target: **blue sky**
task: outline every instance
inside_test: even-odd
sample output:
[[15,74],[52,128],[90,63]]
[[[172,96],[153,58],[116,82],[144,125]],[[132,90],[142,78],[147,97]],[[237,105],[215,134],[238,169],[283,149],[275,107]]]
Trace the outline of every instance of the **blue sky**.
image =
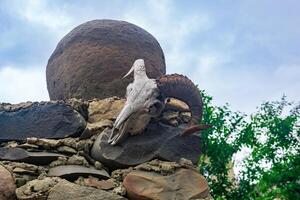
[[48,100],[46,85],[45,71],[48,59],[61,38],[79,24],[94,19],[115,19],[128,21],[145,29],[157,38],[165,53],[167,68],[167,73],[182,73],[189,77],[203,89],[213,96],[216,104],[223,105],[228,102],[233,109],[248,113],[255,111],[256,106],[265,100],[278,100],[284,93],[291,101],[300,101],[300,0],[257,0],[175,1],[168,0],[128,1],[114,0],[110,1],[48,0],[39,1],[29,0],[1,0],[0,7],[0,102],[8,102],[15,103],[25,101]]

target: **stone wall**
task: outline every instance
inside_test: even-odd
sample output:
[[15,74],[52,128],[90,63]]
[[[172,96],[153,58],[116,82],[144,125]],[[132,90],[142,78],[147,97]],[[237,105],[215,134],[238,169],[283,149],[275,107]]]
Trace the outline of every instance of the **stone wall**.
[[0,200],[17,199],[31,200],[48,199],[54,200],[67,199],[183,199],[212,199],[209,194],[209,188],[204,177],[199,174],[195,166],[201,153],[200,144],[201,137],[197,134],[185,136],[180,135],[181,131],[185,128],[190,119],[190,113],[188,107],[180,101],[171,100],[160,117],[152,121],[145,132],[139,135],[128,137],[122,144],[115,146],[107,145],[107,139],[114,121],[122,108],[126,100],[112,97],[103,100],[95,99],[88,101],[73,99],[62,101],[38,102],[30,102],[18,104],[0,104]]

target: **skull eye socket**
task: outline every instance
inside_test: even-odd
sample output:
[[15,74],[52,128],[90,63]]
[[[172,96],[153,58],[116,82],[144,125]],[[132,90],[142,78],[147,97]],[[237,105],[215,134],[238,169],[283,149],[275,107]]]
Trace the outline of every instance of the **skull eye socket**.
[[157,101],[155,103],[150,106],[149,111],[150,115],[159,115],[163,109],[163,104],[161,102]]

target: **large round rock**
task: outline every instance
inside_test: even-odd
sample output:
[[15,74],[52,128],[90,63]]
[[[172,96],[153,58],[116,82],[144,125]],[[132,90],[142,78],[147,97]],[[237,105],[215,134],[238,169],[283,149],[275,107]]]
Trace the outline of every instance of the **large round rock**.
[[161,75],[165,74],[166,69],[164,55],[162,50],[156,39],[149,33],[143,29],[133,24],[124,21],[110,20],[93,20],[80,25],[67,34],[58,44],[55,50],[49,59],[46,72],[47,76],[47,84],[50,100],[65,99],[73,97],[85,99],[91,99],[95,97],[102,98],[113,96],[124,96],[126,87],[132,80],[128,79],[122,80],[122,78],[129,70],[135,60],[140,58],[144,58],[148,76],[152,78],[156,78]]

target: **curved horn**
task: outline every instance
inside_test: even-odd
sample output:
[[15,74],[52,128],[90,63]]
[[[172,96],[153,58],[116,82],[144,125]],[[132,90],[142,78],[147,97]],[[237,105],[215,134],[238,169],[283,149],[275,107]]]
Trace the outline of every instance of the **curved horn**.
[[180,100],[186,103],[189,107],[190,108],[192,117],[190,123],[190,127],[184,131],[183,135],[184,134],[192,133],[207,128],[207,125],[198,125],[202,118],[203,106],[203,104],[202,99],[199,90],[191,80],[185,76],[178,74],[173,74],[169,75],[164,75],[157,79],[157,84],[159,89],[161,93],[164,98],[168,97],[172,97]]

